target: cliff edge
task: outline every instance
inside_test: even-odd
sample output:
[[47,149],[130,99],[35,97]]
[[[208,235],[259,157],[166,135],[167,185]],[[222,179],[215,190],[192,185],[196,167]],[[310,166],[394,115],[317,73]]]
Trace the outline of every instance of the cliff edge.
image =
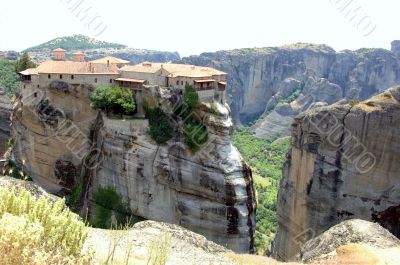
[[168,115],[174,130],[172,139],[160,146],[149,135],[149,121],[143,118],[125,119],[111,117],[90,108],[90,95],[94,89],[91,85],[73,85],[58,81],[18,100],[12,116],[12,131],[14,142],[14,155],[16,160],[31,177],[48,191],[61,195],[71,194],[78,182],[83,181],[82,209],[91,208],[93,204],[92,196],[98,187],[115,187],[116,191],[127,201],[133,214],[152,220],[176,224],[203,235],[208,239],[238,252],[254,252],[255,210],[256,206],[251,171],[231,142],[233,126],[228,106],[217,102],[201,104],[195,111],[202,119],[208,131],[208,142],[197,152],[191,152],[185,143],[182,119],[175,112],[174,106],[183,98],[179,91],[157,87],[146,88],[146,98],[151,105],[160,107]]
[[338,104],[313,110],[296,117],[292,125],[292,143],[284,166],[278,199],[278,230],[273,245],[273,254],[278,258],[284,260],[293,259],[299,252],[301,247],[306,241],[319,235],[331,227],[345,220],[356,218],[376,222],[380,224],[398,237],[400,236],[398,224],[400,201],[400,173],[399,157],[400,135],[398,124],[400,124],[400,87],[394,87],[363,102],[353,101],[349,104],[343,105]]

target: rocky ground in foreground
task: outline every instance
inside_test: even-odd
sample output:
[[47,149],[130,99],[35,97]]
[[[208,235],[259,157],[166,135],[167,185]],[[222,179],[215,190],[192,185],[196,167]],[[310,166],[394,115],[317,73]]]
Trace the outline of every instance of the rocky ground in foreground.
[[[202,236],[175,225],[151,221],[146,221],[138,223],[129,230],[115,231],[90,228],[89,237],[87,242],[95,251],[96,264],[103,264],[107,259],[110,253],[114,252],[113,264],[125,264],[125,257],[129,256],[129,264],[143,265],[148,263],[149,258],[157,258],[166,257],[166,264],[181,265],[193,264],[204,265],[216,264],[221,265],[253,265],[286,264],[321,264],[325,265],[350,264],[400,264],[400,241],[386,230],[377,224],[360,220],[350,220],[335,226],[319,236],[309,241],[304,245],[298,257],[299,263],[283,263],[267,257],[251,255],[240,255],[210,241]],[[37,197],[44,196],[52,196],[32,182],[18,180],[7,177],[0,177],[0,187],[13,188],[25,188]]]

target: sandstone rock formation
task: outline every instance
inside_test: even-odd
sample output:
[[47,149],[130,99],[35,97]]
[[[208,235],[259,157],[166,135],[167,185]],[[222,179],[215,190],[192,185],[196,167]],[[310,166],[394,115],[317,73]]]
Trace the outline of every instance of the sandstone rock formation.
[[[375,94],[389,87],[400,84],[400,63],[398,55],[398,42],[394,42],[392,52],[384,49],[362,49],[355,51],[346,50],[338,52],[325,45],[303,44],[288,45],[280,47],[245,49],[204,53],[199,56],[193,56],[181,59],[186,63],[216,67],[228,73],[228,101],[231,107],[234,120],[239,123],[244,123],[261,118],[252,128],[257,137],[267,137],[282,132],[289,134],[288,128],[296,115],[310,108],[334,103],[342,98],[364,100]],[[285,105],[285,113],[280,112],[281,105]]]
[[0,156],[3,157],[3,154],[7,151],[8,147],[8,141],[11,137],[10,128],[10,118],[12,110],[12,105],[10,100],[6,94],[5,95],[4,89],[0,88]]
[[83,209],[91,206],[91,193],[100,186],[114,186],[128,203],[133,213],[148,219],[167,222],[180,225],[205,236],[209,239],[229,248],[241,252],[250,252],[254,251],[253,238],[255,227],[255,200],[251,172],[230,140],[233,125],[227,106],[215,102],[216,109],[212,110],[210,104],[204,104],[195,111],[204,119],[209,135],[207,144],[197,153],[190,152],[184,143],[182,119],[173,114],[173,105],[178,102],[181,95],[175,91],[153,87],[146,88],[149,94],[149,102],[160,103],[165,112],[170,114],[175,130],[173,139],[162,145],[157,145],[148,134],[148,121],[144,119],[123,120],[110,118],[91,109],[89,96],[94,87],[83,85],[75,86],[66,84],[41,89],[42,95],[33,95],[18,102],[12,117],[12,131],[15,144],[14,153],[16,160],[32,178],[49,191],[62,195],[71,193],[73,188],[79,181],[83,181],[85,202]]
[[89,236],[86,243],[92,245],[96,251],[95,259],[102,265],[111,244],[113,246],[113,238],[117,237],[121,237],[121,241],[116,250],[114,264],[124,264],[124,259],[127,249],[131,248],[130,264],[146,264],[150,256],[156,253],[151,254],[150,244],[161,244],[163,237],[168,237],[169,241],[164,245],[169,249],[167,257],[167,264],[181,265],[194,264],[217,264],[226,265],[234,263],[228,259],[227,254],[231,252],[225,248],[207,240],[204,236],[199,235],[178,226],[151,221],[144,221],[134,225],[133,228],[127,231],[116,231],[97,229],[90,229]]
[[[400,240],[378,224],[358,219],[354,219],[352,220],[348,220],[336,225],[317,237],[306,242],[304,246],[301,248],[300,257],[302,261],[308,263],[311,261],[322,260],[322,259],[326,260],[330,257],[337,255],[337,249],[342,246],[346,246],[348,244],[356,244],[363,245],[364,249],[369,249],[364,246],[372,247],[373,250],[384,249],[397,248],[397,255],[392,257],[392,262],[388,262],[385,264],[394,264],[395,261],[399,261],[400,255]],[[354,257],[357,259],[361,259],[364,257]]]
[[55,202],[55,201],[59,199],[59,198],[47,192],[42,188],[35,184],[34,182],[30,181],[26,181],[9,177],[7,176],[0,176],[0,188],[14,189],[18,192],[19,189],[24,189],[31,193],[35,198],[40,199],[41,197],[45,197],[51,201]]
[[285,163],[278,198],[278,229],[273,245],[273,254],[280,259],[287,260],[296,256],[299,252],[301,247],[308,239],[318,235],[334,225],[348,219],[357,218],[377,222],[399,237],[398,228],[400,197],[400,171],[399,156],[400,134],[399,130],[400,118],[400,87],[395,87],[366,101],[344,105],[337,104],[329,107],[324,107],[299,115],[292,124],[292,144]]

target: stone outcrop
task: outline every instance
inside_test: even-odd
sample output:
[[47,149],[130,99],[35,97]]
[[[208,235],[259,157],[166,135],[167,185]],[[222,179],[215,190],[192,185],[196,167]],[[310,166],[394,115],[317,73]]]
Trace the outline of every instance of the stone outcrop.
[[399,215],[397,210],[400,204],[400,173],[399,157],[400,133],[399,129],[400,119],[400,87],[394,87],[372,98],[362,102],[342,105],[338,104],[313,110],[296,117],[292,125],[292,144],[285,163],[279,192],[277,209],[278,215],[278,229],[273,244],[273,253],[278,259],[288,260],[296,256],[299,252],[302,245],[310,238],[317,236],[334,225],[346,220],[355,218],[378,222],[394,234],[398,235],[398,225]]
[[[199,56],[186,57],[181,60],[186,63],[211,66],[224,71],[228,73],[227,100],[231,107],[234,120],[238,123],[244,123],[261,118],[251,129],[259,137],[268,137],[277,133],[289,133],[288,129],[295,116],[308,109],[333,103],[344,98],[364,100],[375,94],[380,92],[389,87],[400,84],[400,63],[398,55],[398,42],[394,42],[392,52],[384,49],[362,49],[355,51],[346,50],[338,52],[325,45],[303,44],[288,45],[280,47],[245,49],[204,53]],[[285,113],[279,112],[282,104],[287,106]]]
[[392,42],[391,45],[391,51],[398,57],[400,57],[400,40],[396,40]]
[[[123,239],[116,249],[114,264],[122,264],[127,252],[127,249],[131,248],[130,262],[137,264],[145,264],[151,255],[156,255],[151,253],[150,247],[153,243],[159,245],[166,241],[164,244],[168,251],[167,259],[169,264],[183,265],[192,264],[213,264],[230,265],[234,263],[228,259],[227,254],[231,252],[223,247],[207,240],[204,236],[194,233],[176,225],[173,225],[151,221],[144,221],[134,225],[129,231],[116,231],[97,229],[90,229],[89,236],[86,243],[92,245],[96,252],[95,258],[100,259],[103,254],[108,252],[109,247],[113,245],[113,238],[121,236]],[[167,238],[170,240],[166,240],[162,238]]]
[[77,183],[83,180],[84,188],[84,208],[92,206],[91,195],[100,186],[106,187],[113,186],[129,204],[133,214],[152,220],[161,221],[180,225],[203,235],[208,239],[239,252],[254,252],[253,238],[255,227],[255,199],[251,171],[246,165],[237,149],[231,144],[232,123],[227,106],[215,102],[214,108],[208,103],[196,109],[196,113],[203,118],[208,131],[208,141],[202,149],[195,153],[189,151],[184,142],[182,120],[174,112],[173,106],[182,99],[177,91],[155,87],[146,88],[148,101],[153,104],[159,103],[164,111],[169,114],[174,128],[173,138],[164,145],[158,145],[148,135],[148,119],[136,119],[130,120],[112,119],[90,108],[89,96],[93,88],[85,85],[76,86],[68,85],[61,90],[52,86],[41,89],[42,95],[34,95],[30,98],[24,98],[17,103],[12,118],[12,127],[15,159],[31,177],[47,190],[61,195],[70,194]]
[[12,110],[12,104],[10,100],[6,94],[5,95],[4,89],[0,88],[0,156],[3,157],[3,154],[7,151],[8,147],[8,141],[11,137],[10,128],[10,118]]
[[[358,219],[354,219],[346,221],[334,226],[317,237],[306,242],[301,249],[300,258],[303,262],[309,263],[311,261],[326,259],[330,256],[337,255],[336,249],[347,244],[358,244],[371,247],[376,250],[381,249],[397,248],[397,258],[399,258],[400,252],[400,240],[378,224]],[[361,259],[364,257],[356,257]],[[390,262],[386,264],[392,264]]]
[[3,188],[11,190],[11,189],[15,189],[17,194],[20,189],[24,189],[30,193],[37,199],[44,197],[49,200],[53,202],[56,202],[59,198],[47,192],[42,188],[35,184],[34,182],[17,179],[7,176],[0,176],[0,188]]

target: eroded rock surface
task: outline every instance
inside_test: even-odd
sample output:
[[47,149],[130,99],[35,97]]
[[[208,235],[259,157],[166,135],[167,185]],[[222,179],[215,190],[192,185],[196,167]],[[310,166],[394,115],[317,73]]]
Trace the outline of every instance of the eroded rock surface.
[[10,128],[10,120],[12,109],[12,104],[10,100],[6,94],[5,95],[4,89],[0,88],[0,156],[3,157],[3,154],[7,151],[8,147],[8,141],[11,137]]
[[[238,123],[244,123],[261,118],[252,128],[257,137],[268,137],[278,133],[290,134],[288,129],[295,116],[308,109],[323,105],[331,104],[344,98],[349,100],[354,99],[364,100],[375,94],[380,92],[389,87],[400,84],[400,74],[399,43],[395,41],[392,45],[392,51],[381,49],[362,49],[355,51],[346,50],[338,52],[325,45],[303,44],[288,45],[280,47],[245,49],[204,53],[199,56],[193,56],[181,59],[186,63],[216,67],[228,73],[228,94],[227,98],[232,110],[234,120]],[[290,103],[290,110],[283,113],[278,112],[280,105]]]
[[189,151],[185,146],[182,131],[175,132],[173,140],[162,146],[156,144],[147,134],[148,125],[146,120],[120,121],[109,119],[103,116],[104,126],[100,129],[97,140],[104,153],[103,160],[100,167],[96,168],[93,178],[94,187],[101,186],[115,186],[120,194],[130,202],[130,206],[134,213],[148,219],[178,224],[203,235],[219,244],[240,252],[248,252],[253,250],[253,235],[255,227],[255,200],[251,172],[230,140],[230,136],[232,129],[232,123],[226,108],[219,104],[219,108],[226,112],[220,116],[212,114],[207,117],[206,123],[209,135],[209,143],[195,154]]
[[[366,245],[375,249],[379,249],[400,248],[400,240],[378,224],[358,219],[354,219],[346,221],[334,226],[319,236],[305,243],[303,247],[301,248],[300,257],[303,262],[307,262],[324,259],[335,254],[337,248],[346,245],[350,243],[355,244],[361,244]],[[400,252],[399,250],[397,257],[398,259]]]
[[113,186],[129,204],[133,214],[149,219],[177,224],[203,235],[208,239],[239,252],[254,252],[255,210],[255,199],[251,171],[246,165],[237,149],[231,144],[232,123],[227,106],[215,102],[216,109],[212,111],[210,105],[203,105],[195,110],[199,117],[203,117],[208,131],[208,142],[201,150],[195,153],[191,152],[184,143],[182,119],[173,114],[173,105],[182,97],[178,92],[169,89],[151,88],[146,89],[149,102],[160,103],[164,111],[169,114],[174,128],[173,138],[164,145],[157,145],[148,134],[148,119],[136,119],[130,120],[112,119],[90,108],[89,96],[94,87],[83,85],[59,85],[53,84],[40,90],[42,95],[34,95],[21,99],[17,104],[12,116],[15,159],[34,180],[51,192],[61,195],[71,194],[78,181],[83,181],[84,209],[90,208],[92,192],[100,186],[104,187]]
[[292,146],[285,163],[278,198],[278,230],[273,245],[274,256],[287,261],[299,253],[301,247],[308,239],[318,235],[334,225],[348,219],[356,218],[371,221],[376,221],[393,233],[398,234],[398,215],[395,210],[400,204],[400,166],[399,162],[400,134],[400,87],[395,87],[370,99],[360,103],[355,102],[351,105],[342,105],[338,104],[328,107],[324,107],[299,115],[292,124]]

